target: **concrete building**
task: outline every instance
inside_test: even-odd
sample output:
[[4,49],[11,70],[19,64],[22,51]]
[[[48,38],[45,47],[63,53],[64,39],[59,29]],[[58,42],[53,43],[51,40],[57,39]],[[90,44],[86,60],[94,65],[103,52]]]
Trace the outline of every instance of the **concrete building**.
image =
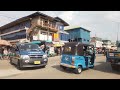
[[102,40],[103,42],[103,47],[106,47],[107,49],[111,49],[111,45],[112,47],[111,43],[112,45],[111,40]]
[[94,45],[94,47],[98,48],[102,48],[103,47],[102,44],[103,46],[102,38],[96,37],[91,37],[90,44]]
[[73,28],[65,29],[65,31],[69,33],[68,41],[69,40],[70,42],[74,41],[72,42],[79,42],[87,44],[91,43],[90,42],[90,31],[81,27],[77,27]]
[[56,42],[60,42],[59,33],[59,31],[61,27],[64,28],[64,26],[68,26],[69,24],[65,22],[65,21],[58,17],[51,17],[42,13],[38,12],[36,12],[32,14],[21,18],[9,23],[5,25],[0,27],[0,38],[6,40],[10,41],[13,44],[18,42],[22,40],[26,40],[31,41],[35,40],[46,41]]

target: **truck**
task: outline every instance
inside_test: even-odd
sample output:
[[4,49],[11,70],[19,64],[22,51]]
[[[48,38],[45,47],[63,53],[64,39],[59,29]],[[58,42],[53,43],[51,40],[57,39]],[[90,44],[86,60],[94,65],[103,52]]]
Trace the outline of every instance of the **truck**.
[[120,42],[117,46],[117,50],[115,51],[107,51],[106,54],[106,62],[109,62],[111,64],[112,70],[115,70],[120,71]]

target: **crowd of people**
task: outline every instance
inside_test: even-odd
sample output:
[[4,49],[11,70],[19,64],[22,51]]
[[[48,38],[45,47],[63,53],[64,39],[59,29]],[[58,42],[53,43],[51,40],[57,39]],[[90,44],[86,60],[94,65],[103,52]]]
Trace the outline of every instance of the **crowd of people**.
[[[54,47],[54,52],[56,55],[60,55],[62,52],[62,47]],[[49,50],[50,47],[48,47],[45,45],[41,45],[40,47],[44,52],[48,54]]]
[[11,52],[10,48],[12,47],[6,46],[0,46],[0,58],[1,60],[8,59],[9,59],[9,55]]
[[[11,47],[9,46],[0,46],[0,60],[9,60],[9,57],[11,53]],[[62,47],[54,47],[54,52],[57,56],[60,55],[61,55],[62,51]],[[46,47],[45,45],[41,45],[40,47],[44,52],[48,54],[50,49],[51,48]]]

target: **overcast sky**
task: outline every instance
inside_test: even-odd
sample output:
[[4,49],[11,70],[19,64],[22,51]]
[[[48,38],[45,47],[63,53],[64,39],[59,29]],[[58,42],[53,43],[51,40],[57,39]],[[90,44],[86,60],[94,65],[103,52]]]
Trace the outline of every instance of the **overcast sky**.
[[[67,22],[70,26],[71,27],[78,26],[82,27],[91,31],[91,37],[96,35],[96,36],[104,39],[108,39],[114,41],[116,41],[117,37],[117,33],[120,33],[120,28],[118,27],[120,20],[120,11],[39,11],[50,16],[55,17],[57,16],[61,18]],[[26,16],[35,12],[37,11],[0,11],[0,26],[4,25],[8,23],[24,16]],[[118,34],[119,36],[119,41],[120,39],[120,34]],[[67,26],[66,28],[68,28]],[[118,30],[119,28],[119,32]]]

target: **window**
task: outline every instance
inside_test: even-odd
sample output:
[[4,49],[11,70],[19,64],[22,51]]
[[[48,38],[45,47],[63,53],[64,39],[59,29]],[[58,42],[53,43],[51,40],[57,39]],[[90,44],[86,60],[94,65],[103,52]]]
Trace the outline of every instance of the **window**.
[[61,34],[61,39],[62,41],[63,34]]
[[23,31],[18,32],[11,34],[5,35],[1,37],[2,39],[9,40],[21,39],[26,38],[26,31],[25,30]]
[[79,40],[77,41],[82,42],[82,39],[80,38],[77,39]]
[[88,40],[87,40],[88,42],[90,41]]
[[86,41],[86,39],[83,40]]
[[66,54],[75,55],[76,51],[76,47],[74,46],[67,46],[63,47],[63,54]]
[[59,26],[59,29],[62,30],[63,30],[63,26]]

